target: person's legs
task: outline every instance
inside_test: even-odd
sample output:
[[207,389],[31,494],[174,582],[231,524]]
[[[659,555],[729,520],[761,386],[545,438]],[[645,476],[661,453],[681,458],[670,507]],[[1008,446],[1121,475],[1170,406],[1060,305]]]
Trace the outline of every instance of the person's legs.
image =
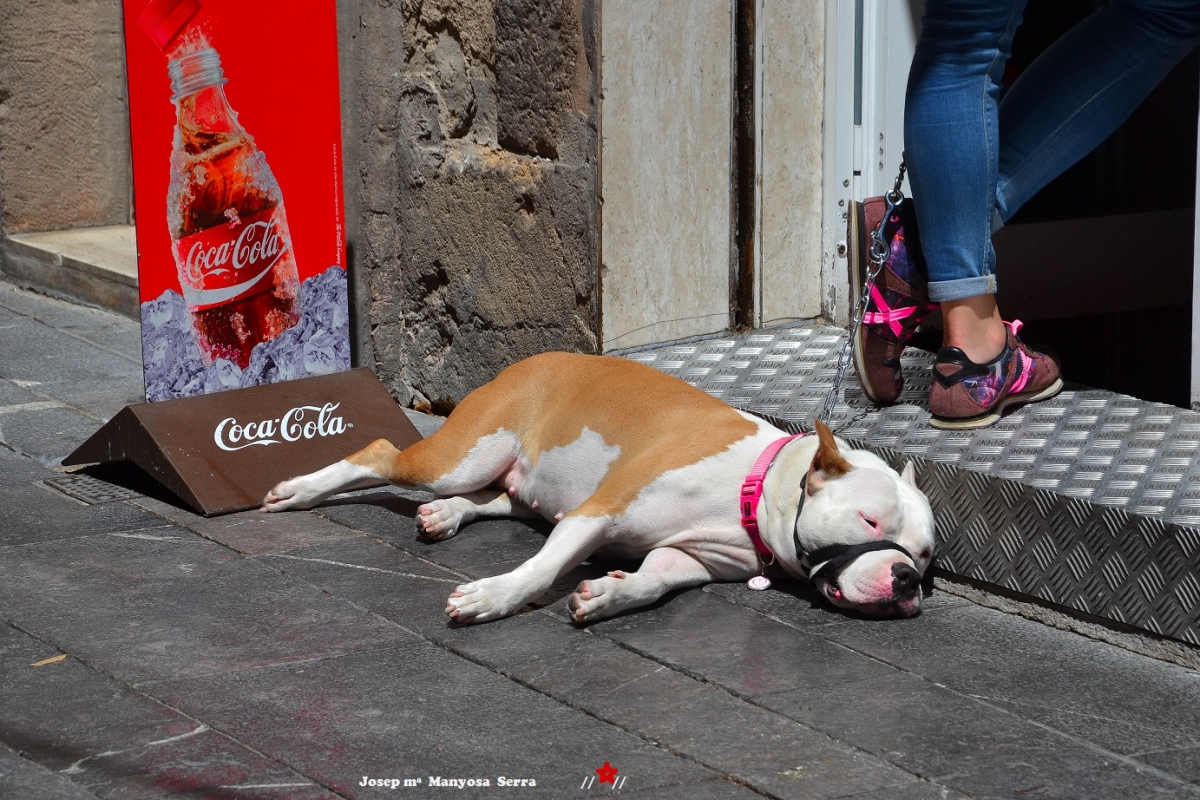
[[993,424],[1007,405],[1050,397],[1062,388],[1056,363],[1044,355],[1030,350],[1018,339],[1019,323],[1004,324],[995,301],[994,256],[991,241],[999,167],[1000,136],[999,117],[1000,82],[1024,7],[1024,0],[929,0],[910,76],[905,121],[906,152],[929,275],[929,299],[940,302],[944,321],[944,343],[935,360],[930,400],[932,426],[972,428]]
[[[999,150],[993,229],[1008,220],[1034,194],[1100,144],[1120,126],[1167,73],[1200,42],[1200,3],[1195,0],[1118,0],[1091,15],[1058,40],[1032,63],[999,102],[998,140]],[[982,295],[965,299],[943,298],[944,344],[960,347],[974,361],[984,361],[1000,352],[1006,337],[994,296]],[[994,265],[994,253],[988,248],[989,268]]]
[[906,150],[930,276],[929,299],[941,302],[944,321],[943,350],[938,353],[931,404],[937,426],[973,427],[994,422],[1005,405],[1050,397],[1060,385],[1057,366],[1049,358],[1026,347],[1017,336],[1019,324],[1003,324],[995,299],[994,256],[990,234],[1038,190],[1093,149],[1119,126],[1161,78],[1200,41],[1200,3],[1195,0],[1118,0],[1094,14],[1045,51],[998,104],[1000,78],[1023,7],[1021,2],[930,1],[910,80],[906,121]]
[[1166,74],[1200,42],[1200,3],[1195,0],[1117,0],[1083,20],[1038,57],[1005,94],[999,106],[1000,143],[996,209],[999,220],[1006,221],[1039,190],[1094,149],[1119,127]]
[[958,346],[974,361],[987,361],[1003,349],[1007,335],[995,305],[995,257],[991,242],[1000,152],[999,110],[1000,82],[1025,5],[1024,0],[928,0],[909,78],[905,115],[905,151],[929,277],[929,300],[942,303],[946,344]]

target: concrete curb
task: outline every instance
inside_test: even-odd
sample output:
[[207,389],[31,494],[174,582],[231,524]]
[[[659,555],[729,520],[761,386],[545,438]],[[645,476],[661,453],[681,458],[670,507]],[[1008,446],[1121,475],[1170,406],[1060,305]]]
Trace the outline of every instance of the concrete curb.
[[13,235],[0,242],[0,273],[14,284],[74,302],[106,309],[134,319],[139,317],[139,301],[136,264],[136,249],[132,226],[109,227]]

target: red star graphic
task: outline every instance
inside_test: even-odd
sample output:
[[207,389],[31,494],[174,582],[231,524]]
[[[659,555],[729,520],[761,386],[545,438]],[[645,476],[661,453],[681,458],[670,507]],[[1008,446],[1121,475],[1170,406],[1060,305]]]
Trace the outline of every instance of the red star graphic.
[[599,776],[599,784],[609,783],[615,784],[615,778],[619,769],[613,768],[607,760],[602,767],[595,770]]

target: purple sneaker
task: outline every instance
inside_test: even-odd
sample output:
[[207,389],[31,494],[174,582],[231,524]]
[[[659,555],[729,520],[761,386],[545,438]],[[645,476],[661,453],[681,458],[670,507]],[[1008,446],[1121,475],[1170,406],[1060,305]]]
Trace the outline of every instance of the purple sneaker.
[[933,369],[933,381],[930,398],[931,426],[942,429],[967,429],[987,427],[999,420],[1005,407],[1043,400],[1054,396],[1063,388],[1059,365],[1052,355],[1031,349],[1016,336],[1022,325],[1021,321],[1005,322],[1008,331],[1005,348],[997,358],[985,364],[975,364],[957,347],[942,347],[937,354]]
[[[853,359],[856,372],[867,397],[877,405],[890,405],[896,401],[904,387],[900,357],[911,336],[937,305],[929,301],[927,289],[927,272],[921,252],[912,201],[906,198],[895,210],[884,228],[885,240],[890,242],[890,252],[872,288],[870,299],[853,343]],[[879,196],[851,206],[848,252],[852,298],[855,303],[861,297],[871,264],[870,255],[871,237],[887,208],[886,200]]]

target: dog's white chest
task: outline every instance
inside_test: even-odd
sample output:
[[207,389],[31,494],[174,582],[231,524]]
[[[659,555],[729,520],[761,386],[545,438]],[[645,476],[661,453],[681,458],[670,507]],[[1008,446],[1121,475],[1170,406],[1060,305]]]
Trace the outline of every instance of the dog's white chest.
[[757,562],[753,546],[741,525],[737,501],[747,453],[757,449],[752,438],[723,452],[706,458],[694,464],[665,473],[643,490],[638,497],[613,524],[620,533],[607,549],[614,554],[640,556],[658,547],[672,547],[687,553],[705,565],[715,577],[722,579],[740,579],[747,570],[756,570]]

